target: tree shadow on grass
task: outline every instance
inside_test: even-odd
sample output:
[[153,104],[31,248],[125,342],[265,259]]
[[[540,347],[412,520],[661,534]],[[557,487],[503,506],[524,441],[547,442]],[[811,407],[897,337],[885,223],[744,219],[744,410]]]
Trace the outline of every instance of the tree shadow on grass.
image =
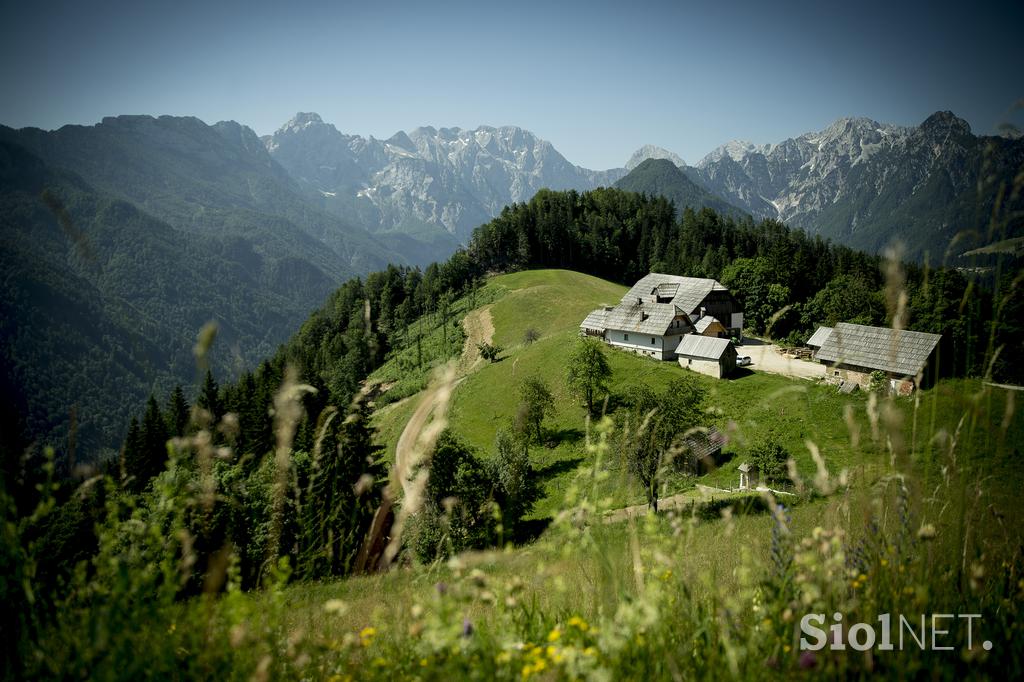
[[538,539],[544,531],[548,528],[552,521],[552,516],[539,519],[520,520],[516,525],[512,534],[512,541],[514,545],[521,546],[532,542]]
[[583,458],[571,458],[557,461],[545,466],[534,470],[531,477],[535,483],[539,484],[551,479],[560,474],[575,470],[583,460]]
[[[543,498],[545,493],[543,483],[561,474],[573,471],[583,462],[583,458],[572,458],[554,462],[550,464],[533,470],[530,474],[526,493],[527,501],[526,509],[530,509]],[[516,522],[512,531],[512,540],[514,544],[520,545],[535,541],[551,523],[552,518],[548,517],[541,519],[521,519]]]
[[729,374],[728,379],[731,380],[737,380],[752,376],[756,373],[748,367],[737,367]]
[[547,448],[551,449],[564,442],[574,443],[580,441],[585,435],[583,431],[577,428],[566,428],[555,430],[545,430],[544,437],[544,444]]

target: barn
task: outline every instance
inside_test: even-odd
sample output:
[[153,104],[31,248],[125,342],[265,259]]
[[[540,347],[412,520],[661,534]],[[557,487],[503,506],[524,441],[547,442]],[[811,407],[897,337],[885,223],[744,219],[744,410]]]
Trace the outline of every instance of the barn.
[[733,373],[736,367],[737,353],[733,345],[729,340],[720,338],[692,334],[683,336],[675,351],[676,356],[680,366],[691,369],[700,373],[717,378],[724,378]]
[[921,332],[843,323],[838,323],[816,353],[816,359],[827,366],[826,379],[835,384],[855,384],[863,388],[870,388],[872,372],[881,372],[888,378],[890,391],[907,396],[917,387],[926,388],[933,383],[937,373],[937,349],[941,340],[941,335]]

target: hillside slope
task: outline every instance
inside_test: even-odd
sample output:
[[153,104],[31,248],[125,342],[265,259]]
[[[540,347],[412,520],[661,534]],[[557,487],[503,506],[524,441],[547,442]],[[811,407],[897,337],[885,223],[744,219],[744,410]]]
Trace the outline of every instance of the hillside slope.
[[655,196],[661,196],[673,202],[679,214],[687,207],[697,211],[703,208],[710,208],[722,215],[740,219],[750,214],[710,192],[693,180],[671,160],[650,158],[639,164],[627,175],[616,182],[615,188]]
[[79,456],[87,460],[118,449],[131,412],[137,412],[151,391],[164,396],[175,383],[194,385],[198,373],[190,351],[203,324],[217,321],[220,337],[211,360],[219,375],[228,377],[270,355],[342,281],[400,258],[375,242],[369,235],[309,206],[287,174],[269,156],[252,131],[231,122],[208,126],[193,118],[118,117],[92,127],[68,126],[53,132],[0,128],[0,237],[5,278],[0,297],[4,320],[0,340],[0,369],[16,410],[23,415],[22,438],[56,445],[62,453],[74,410]]

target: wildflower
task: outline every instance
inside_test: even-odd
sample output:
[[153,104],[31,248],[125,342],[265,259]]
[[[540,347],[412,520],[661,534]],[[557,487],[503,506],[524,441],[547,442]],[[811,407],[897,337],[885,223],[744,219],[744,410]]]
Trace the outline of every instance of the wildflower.
[[792,647],[788,644],[784,644],[786,645],[783,645],[783,649],[784,653],[790,653]]
[[436,590],[440,596],[444,596],[447,592],[448,589],[446,583],[442,582],[438,582],[435,586]]
[[811,651],[804,651],[799,658],[799,666],[804,669],[810,669],[816,667],[817,663],[815,654]]
[[884,558],[882,558],[880,563],[883,568],[888,566],[888,560]]
[[924,540],[930,540],[935,538],[936,534],[936,530],[933,524],[926,524],[921,526],[918,532],[918,538]]
[[575,627],[581,631],[586,631],[590,628],[587,622],[578,616],[573,616],[568,620],[567,625],[571,627]]
[[465,618],[463,623],[462,632],[462,636],[467,638],[471,637],[474,631],[474,628],[469,618]]
[[502,664],[507,663],[511,661],[511,653],[507,651],[502,651],[495,656],[495,662],[498,664]]
[[583,655],[590,657],[596,657],[597,653],[597,649],[593,646],[587,646],[583,651]]
[[556,627],[549,632],[547,639],[550,642],[554,642],[558,640],[561,636],[561,631]]
[[362,629],[359,634],[360,638],[360,642],[362,646],[366,647],[371,644],[376,633],[376,629],[371,626],[367,626]]
[[347,605],[343,600],[337,599],[330,599],[324,603],[323,609],[329,613],[342,613],[347,609]]

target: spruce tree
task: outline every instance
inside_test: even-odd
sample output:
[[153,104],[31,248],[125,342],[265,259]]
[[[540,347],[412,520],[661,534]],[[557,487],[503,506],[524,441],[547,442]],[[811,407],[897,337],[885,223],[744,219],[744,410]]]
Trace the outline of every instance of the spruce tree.
[[179,437],[184,436],[188,427],[190,419],[190,407],[184,396],[181,386],[177,385],[174,389],[169,397],[166,416],[168,432],[170,436]]
[[209,412],[215,423],[223,414],[223,403],[221,399],[219,387],[210,370],[207,370],[203,386],[196,401],[197,406]]
[[[122,457],[122,464],[123,474],[127,477],[133,476],[140,467],[143,456],[143,446],[142,435],[138,419],[134,416],[132,416],[123,446]],[[135,489],[134,482],[129,485],[129,489]]]

